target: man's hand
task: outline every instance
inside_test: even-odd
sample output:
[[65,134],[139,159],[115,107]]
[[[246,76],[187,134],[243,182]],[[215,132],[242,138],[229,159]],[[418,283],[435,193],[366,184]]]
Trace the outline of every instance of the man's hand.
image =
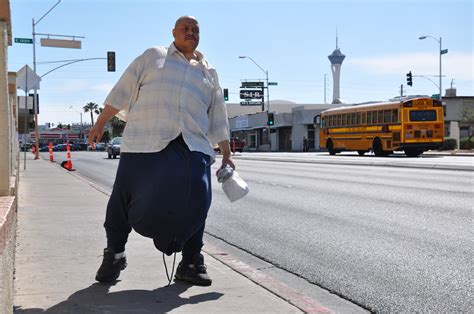
[[228,165],[234,169],[235,171],[235,166],[232,159],[230,155],[227,156],[223,155],[222,159],[222,163],[220,168],[224,168],[227,164]]
[[120,111],[106,104],[103,111],[102,112],[97,119],[96,123],[90,131],[89,134],[88,138],[88,142],[91,146],[94,150],[95,148],[95,144],[100,142],[104,132],[104,127],[108,120],[112,118],[114,116]]
[[89,145],[91,145],[92,149],[95,149],[95,144],[100,142],[104,132],[104,125],[97,122],[96,123],[90,131],[89,130],[88,141]]
[[218,143],[220,151],[221,151],[222,155],[222,163],[220,168],[224,168],[227,164],[235,170],[235,166],[231,157],[231,153],[229,141],[227,140],[221,141],[223,142]]

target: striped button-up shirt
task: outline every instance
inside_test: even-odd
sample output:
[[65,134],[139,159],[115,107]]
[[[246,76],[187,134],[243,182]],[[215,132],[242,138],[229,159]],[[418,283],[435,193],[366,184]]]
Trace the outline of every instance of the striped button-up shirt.
[[191,151],[198,151],[215,158],[213,145],[229,138],[229,128],[226,109],[222,92],[216,71],[204,58],[200,52],[195,51],[200,61],[188,61],[182,53],[178,51],[173,43],[169,48],[161,47],[155,47],[148,49],[131,63],[109,94],[104,103],[120,111],[117,116],[127,121],[123,135],[122,152],[135,152],[139,153],[158,152],[165,148],[171,140],[175,138],[181,133],[187,145]]

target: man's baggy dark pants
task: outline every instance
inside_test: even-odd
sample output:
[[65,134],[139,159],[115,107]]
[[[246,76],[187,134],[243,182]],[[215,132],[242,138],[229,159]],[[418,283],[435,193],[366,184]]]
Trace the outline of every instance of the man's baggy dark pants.
[[211,201],[210,157],[200,152],[190,152],[181,135],[175,139],[162,151],[155,153],[121,153],[120,160],[112,193],[108,203],[104,226],[106,230],[108,248],[112,248],[116,253],[123,252],[129,235],[132,229],[142,235],[153,239],[156,247],[168,255],[183,250],[183,259],[190,260],[195,254],[200,252],[203,245],[203,236],[207,214]]

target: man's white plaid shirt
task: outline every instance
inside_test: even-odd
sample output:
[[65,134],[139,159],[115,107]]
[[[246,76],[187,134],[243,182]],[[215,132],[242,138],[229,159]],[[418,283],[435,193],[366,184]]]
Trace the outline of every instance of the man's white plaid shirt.
[[118,117],[127,121],[123,136],[123,142],[121,146],[121,152],[134,152],[141,153],[161,151],[175,138],[181,133],[186,143],[191,151],[199,151],[210,156],[214,159],[213,145],[229,138],[229,128],[226,109],[216,70],[206,61],[200,52],[195,51],[199,58],[199,62],[193,60],[189,62],[182,53],[177,50],[173,43],[169,48],[161,47],[155,47],[148,49],[131,63],[109,94],[104,103],[120,110]]

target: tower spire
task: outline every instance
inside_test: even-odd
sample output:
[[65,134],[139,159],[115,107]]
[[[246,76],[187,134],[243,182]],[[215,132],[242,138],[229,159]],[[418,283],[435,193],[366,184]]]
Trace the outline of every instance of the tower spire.
[[331,55],[328,56],[331,63],[331,68],[333,76],[333,99],[332,104],[338,104],[342,103],[340,96],[340,76],[341,66],[345,57],[345,56],[340,50],[338,46],[338,30],[336,26],[336,48]]

